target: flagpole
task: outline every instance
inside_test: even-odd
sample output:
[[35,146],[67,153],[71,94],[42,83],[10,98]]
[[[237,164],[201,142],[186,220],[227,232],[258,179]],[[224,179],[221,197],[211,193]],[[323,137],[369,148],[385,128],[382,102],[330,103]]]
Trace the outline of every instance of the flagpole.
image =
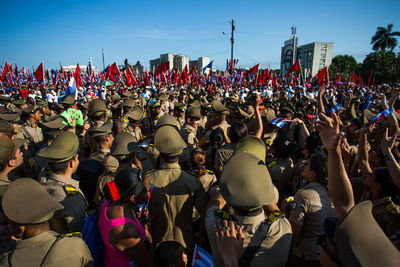
[[303,73],[301,63],[300,57],[298,60],[299,60],[300,69],[301,73],[301,77],[303,81],[303,87],[305,87],[305,83],[303,77]]

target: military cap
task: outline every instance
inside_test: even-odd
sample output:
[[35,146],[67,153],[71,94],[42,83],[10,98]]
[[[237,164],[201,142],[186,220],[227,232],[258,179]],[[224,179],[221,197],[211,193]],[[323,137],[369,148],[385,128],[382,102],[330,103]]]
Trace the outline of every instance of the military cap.
[[136,105],[136,101],[132,99],[128,99],[126,100],[122,103],[123,108],[124,107],[127,107],[132,108]]
[[212,105],[213,110],[218,113],[223,114],[229,114],[229,112],[228,108],[225,107],[220,101],[216,100],[214,100],[211,105]]
[[200,112],[200,108],[196,107],[189,107],[187,111],[186,110],[186,115],[184,116],[188,117],[192,117],[200,119],[202,117]]
[[180,102],[176,102],[174,106],[174,109],[181,110],[181,111],[185,111],[186,107],[186,106],[185,104]]
[[48,102],[44,101],[42,98],[38,97],[36,97],[35,100],[36,104],[42,106],[48,106]]
[[104,161],[104,166],[108,171],[112,172],[116,172],[119,166],[119,161],[113,156],[110,155],[106,157]]
[[28,114],[32,113],[41,108],[42,107],[36,104],[30,104],[32,105],[28,105],[28,107],[22,110],[23,112]]
[[201,108],[206,109],[211,109],[212,108],[210,103],[204,102],[201,103]]
[[167,125],[158,129],[155,134],[154,138],[154,142],[155,146],[159,152],[170,156],[176,156],[180,155],[183,151],[183,149],[187,147],[186,143],[183,140],[181,136],[175,127]]
[[180,95],[187,95],[187,91],[185,89],[181,89],[180,91]]
[[249,119],[251,116],[251,114],[249,114],[239,107],[237,107],[238,115],[239,113],[240,117],[242,117],[246,119]]
[[112,133],[113,133],[112,130],[113,124],[111,120],[109,120],[100,126],[96,126],[90,129],[89,132],[92,137],[94,137],[106,135]]
[[255,136],[249,135],[247,135],[239,140],[235,147],[234,153],[237,154],[235,153],[245,152],[250,153],[256,156],[265,163],[266,153],[266,148],[264,142],[260,139]]
[[158,100],[154,102],[151,106],[152,108],[156,108],[161,106],[161,104],[160,100]]
[[124,97],[128,97],[127,98],[132,96],[132,94],[129,90],[126,90],[120,94]]
[[76,100],[75,99],[75,95],[73,94],[69,94],[68,96],[63,99],[62,104],[65,105],[70,105],[74,104]]
[[0,120],[0,132],[6,133],[9,132],[13,132],[14,129],[12,125],[8,122],[4,120]]
[[400,259],[400,253],[387,237],[375,220],[372,214],[372,203],[369,201],[365,201],[358,204],[341,220],[336,223],[334,237],[333,239],[335,243],[340,259],[344,265],[342,266],[398,266]]
[[282,115],[287,115],[291,114],[289,115],[294,115],[294,111],[290,108],[286,106],[285,106],[281,108],[280,107],[279,113]]
[[173,126],[177,128],[180,128],[180,125],[178,121],[174,116],[167,114],[166,114],[159,118],[156,124],[156,128],[160,128],[161,126],[168,125]]
[[41,152],[37,154],[51,163],[59,163],[67,161],[71,159],[78,153],[79,147],[79,139],[75,134],[68,131],[64,131],[57,136],[50,145],[50,146]]
[[66,125],[64,122],[63,118],[59,116],[55,117],[57,118],[53,118],[53,119],[46,122],[40,122],[39,125],[42,129],[45,132],[58,131],[63,129]]
[[121,132],[116,135],[116,136],[112,145],[110,152],[111,155],[128,155],[134,153],[137,147],[137,142],[134,141],[136,140],[132,134],[125,132]]
[[63,209],[63,206],[47,192],[43,186],[33,179],[29,178],[20,178],[11,183],[6,190],[2,199],[2,206],[5,216],[12,221],[19,224],[38,224],[50,220],[55,211]]
[[120,95],[116,94],[115,94],[111,96],[112,100],[117,101],[121,100],[121,99]]
[[12,123],[22,123],[21,119],[20,118],[21,113],[19,112],[15,112],[11,113],[7,112],[8,113],[0,113],[0,120],[4,120],[9,122]]
[[135,121],[139,121],[143,119],[144,113],[142,109],[138,107],[134,108],[133,110],[126,114],[127,118]]
[[199,108],[201,107],[201,103],[200,100],[196,99],[192,101],[189,105],[191,107]]
[[266,121],[270,122],[275,118],[276,118],[275,112],[274,110],[269,108],[270,109],[263,110],[262,112],[262,116],[263,116],[268,120]]
[[236,154],[227,162],[222,171],[221,176],[221,193],[223,197],[231,206],[249,210],[263,206],[274,202],[275,198],[274,193],[274,187],[267,168],[263,161],[253,154],[245,152],[241,152]]
[[80,107],[85,110],[88,110],[89,103],[87,102],[85,103],[81,102],[77,105]]
[[101,115],[105,112],[106,108],[106,104],[102,100],[98,99],[93,99],[95,100],[90,101],[88,107],[88,116],[91,117],[97,117]]
[[22,105],[26,103],[26,99],[24,98],[19,98],[21,99],[17,99],[12,102],[16,105]]
[[0,101],[4,101],[9,102],[10,101],[10,97],[4,95],[0,95]]
[[168,99],[167,95],[165,93],[161,93],[158,98],[160,100],[167,101]]
[[6,160],[19,148],[24,144],[24,140],[20,138],[14,139],[12,140],[4,137],[0,137],[0,164],[3,164],[5,160]]

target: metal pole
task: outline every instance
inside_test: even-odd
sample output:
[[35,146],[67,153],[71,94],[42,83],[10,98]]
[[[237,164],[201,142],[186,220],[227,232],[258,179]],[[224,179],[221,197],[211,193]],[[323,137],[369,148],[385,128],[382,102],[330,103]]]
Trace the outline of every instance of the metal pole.
[[102,55],[103,67],[103,71],[105,69],[104,56],[104,49],[102,49]]
[[231,42],[231,74],[233,74],[233,54],[234,38],[234,32],[235,28],[234,21],[233,18],[230,23],[231,23],[232,28],[231,29],[231,40],[230,38]]

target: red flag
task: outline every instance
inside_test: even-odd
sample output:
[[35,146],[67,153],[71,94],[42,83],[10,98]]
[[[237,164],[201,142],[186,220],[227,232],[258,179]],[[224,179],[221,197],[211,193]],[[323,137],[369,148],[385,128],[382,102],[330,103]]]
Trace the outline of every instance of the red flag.
[[296,72],[300,70],[300,65],[298,60],[296,60],[296,61],[289,69],[285,76],[286,77],[292,72]]
[[328,67],[323,67],[325,68],[321,69],[315,77],[315,78],[319,78],[318,83],[319,87],[320,86],[324,84],[328,84],[329,78],[329,74],[327,68]]
[[76,70],[73,77],[75,78],[77,88],[82,85],[80,71],[79,64],[77,64]]
[[258,72],[259,64],[256,65],[247,71],[245,72],[245,76],[251,73]]
[[2,75],[0,79],[1,81],[5,81],[6,76],[8,72],[8,64],[6,61],[4,66]]
[[157,67],[157,71],[156,73],[157,75],[162,72],[167,71],[169,71],[169,61],[166,62],[161,64]]
[[108,71],[106,75],[106,79],[110,79],[111,80],[115,83],[119,80],[119,76],[120,74],[117,66],[115,62],[113,64],[109,66]]
[[34,76],[37,81],[38,81],[43,79],[44,81],[44,72],[43,63],[41,63],[34,73]]
[[372,69],[368,80],[368,87],[370,84],[370,82],[373,75],[373,71]]

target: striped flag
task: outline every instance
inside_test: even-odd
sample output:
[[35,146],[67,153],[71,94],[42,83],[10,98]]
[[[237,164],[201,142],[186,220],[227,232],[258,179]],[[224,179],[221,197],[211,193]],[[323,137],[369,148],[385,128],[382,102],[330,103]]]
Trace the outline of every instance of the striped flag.
[[336,104],[334,107],[330,108],[327,112],[329,113],[333,113],[341,109],[342,108],[340,104]]
[[392,106],[382,112],[374,116],[371,121],[371,124],[376,122],[382,120],[392,114],[393,112],[394,111]]
[[276,118],[272,120],[271,121],[270,123],[278,127],[278,128],[282,128],[288,120],[289,119],[281,118]]
[[213,260],[211,255],[206,251],[196,244],[194,250],[194,252],[192,262],[192,266],[195,267],[213,267]]

